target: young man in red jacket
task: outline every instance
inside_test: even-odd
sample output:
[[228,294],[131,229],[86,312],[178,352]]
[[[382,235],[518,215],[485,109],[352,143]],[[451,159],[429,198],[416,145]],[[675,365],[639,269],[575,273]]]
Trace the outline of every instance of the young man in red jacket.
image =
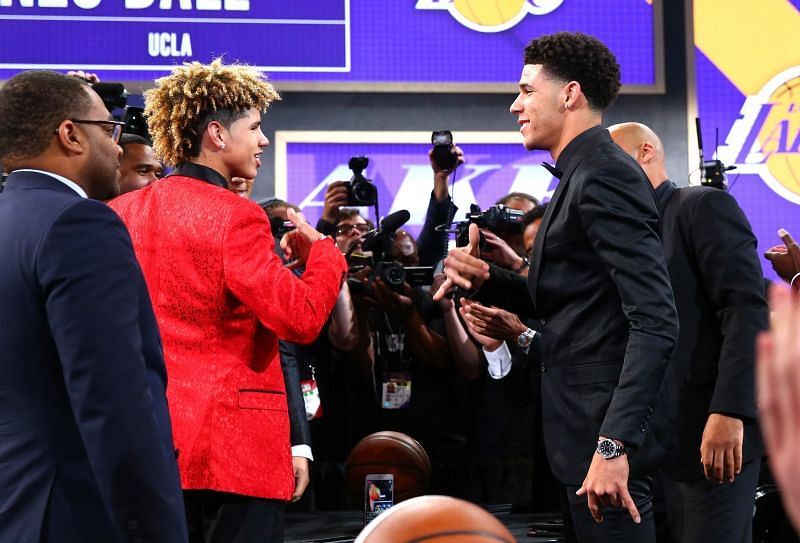
[[226,190],[231,177],[255,178],[263,149],[269,142],[261,130],[261,115],[279,95],[258,71],[242,65],[224,65],[217,59],[208,66],[196,62],[179,67],[145,93],[146,113],[155,152],[168,165],[176,167],[173,174],[144,189],[120,196],[110,204],[126,223],[146,279],[163,339],[170,386],[168,394],[191,541],[282,541],[284,502],[291,498],[294,484],[285,389],[278,353],[278,338],[305,344],[315,339],[335,303],[347,266],[331,239],[327,239],[294,213],[289,216],[298,228],[281,242],[290,257],[307,268],[300,279],[283,265],[275,252],[268,219],[259,206]]

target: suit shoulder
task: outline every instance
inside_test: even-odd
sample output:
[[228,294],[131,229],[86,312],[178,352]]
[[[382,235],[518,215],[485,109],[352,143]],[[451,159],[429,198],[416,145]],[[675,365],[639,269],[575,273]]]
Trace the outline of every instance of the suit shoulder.
[[700,186],[691,186],[689,187],[683,187],[678,190],[678,199],[682,207],[690,207],[694,209],[700,208],[725,209],[740,209],[739,205],[735,198],[727,192],[716,188]]

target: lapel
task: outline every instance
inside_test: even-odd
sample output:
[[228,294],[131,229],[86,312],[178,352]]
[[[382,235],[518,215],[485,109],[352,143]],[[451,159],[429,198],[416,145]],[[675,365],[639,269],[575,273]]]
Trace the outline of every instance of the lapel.
[[[558,207],[572,175],[589,151],[597,146],[601,141],[596,134],[595,136],[584,139],[575,150],[575,155],[571,158],[564,171],[557,187],[547,207],[534,242],[530,264],[531,272],[528,277],[528,286],[534,308],[537,306],[537,289],[545,238],[553,215]],[[607,136],[607,132],[603,130],[602,134]]]

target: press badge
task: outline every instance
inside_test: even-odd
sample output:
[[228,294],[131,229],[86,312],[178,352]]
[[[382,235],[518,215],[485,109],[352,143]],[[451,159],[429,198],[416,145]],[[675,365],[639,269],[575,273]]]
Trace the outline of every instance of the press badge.
[[301,381],[301,389],[305,406],[306,417],[308,421],[322,417],[322,409],[318,386],[315,379],[309,380]]
[[388,372],[384,374],[382,386],[382,409],[406,409],[410,407],[411,391],[411,374],[407,372]]

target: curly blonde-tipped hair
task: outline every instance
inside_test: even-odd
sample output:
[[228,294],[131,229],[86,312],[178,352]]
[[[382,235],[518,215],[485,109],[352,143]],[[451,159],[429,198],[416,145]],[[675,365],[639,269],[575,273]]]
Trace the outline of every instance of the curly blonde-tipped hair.
[[265,113],[272,102],[280,100],[280,96],[262,73],[249,66],[239,64],[223,65],[221,57],[206,65],[197,62],[185,63],[167,76],[157,79],[155,87],[144,92],[145,113],[155,153],[170,167],[199,155],[202,136],[207,124],[215,120],[227,128],[235,121],[245,116],[247,110],[255,108]]

